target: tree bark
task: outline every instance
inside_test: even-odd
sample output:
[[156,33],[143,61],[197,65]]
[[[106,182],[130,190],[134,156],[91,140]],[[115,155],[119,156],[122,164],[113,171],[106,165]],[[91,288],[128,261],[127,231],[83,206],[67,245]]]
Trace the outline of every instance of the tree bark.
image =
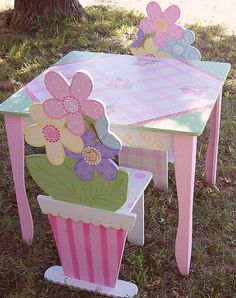
[[82,23],[88,20],[82,6],[81,5],[78,0],[15,0],[14,8],[8,22],[11,25],[15,25],[23,29],[30,29],[30,27],[35,25],[37,19],[40,18],[47,20],[53,17],[70,17],[75,19],[79,19]]

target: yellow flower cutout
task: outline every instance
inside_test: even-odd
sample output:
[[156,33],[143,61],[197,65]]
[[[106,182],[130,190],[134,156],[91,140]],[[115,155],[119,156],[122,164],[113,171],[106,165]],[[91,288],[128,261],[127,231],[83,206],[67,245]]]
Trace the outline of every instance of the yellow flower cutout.
[[168,52],[162,51],[161,52],[155,44],[154,45],[153,38],[151,37],[147,37],[144,43],[140,47],[136,48],[130,47],[130,49],[133,55],[138,56],[144,56],[151,55],[157,58],[171,58],[171,56]]
[[33,123],[36,123],[25,128],[25,141],[29,144],[35,147],[46,147],[46,154],[49,161],[54,165],[60,165],[64,163],[65,155],[63,145],[69,150],[75,153],[79,153],[83,151],[84,145],[81,137],[73,134],[65,127],[66,117],[58,119],[52,119],[47,116],[43,110],[42,104],[32,104],[29,109],[30,117],[33,121]]

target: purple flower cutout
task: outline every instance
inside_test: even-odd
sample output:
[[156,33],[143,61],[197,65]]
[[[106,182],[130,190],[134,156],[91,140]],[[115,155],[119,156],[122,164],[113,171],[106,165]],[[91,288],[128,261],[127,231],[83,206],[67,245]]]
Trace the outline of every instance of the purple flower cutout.
[[82,153],[78,154],[69,151],[69,150],[65,149],[65,152],[68,157],[77,159],[78,160],[74,168],[74,172],[81,180],[86,181],[91,180],[94,174],[94,169],[104,178],[108,180],[112,180],[116,178],[118,173],[118,165],[110,159],[118,154],[119,150],[111,149],[107,147],[101,143],[95,143],[95,138],[94,134],[90,131],[86,131],[82,136],[84,144],[84,149]]
[[141,46],[145,39],[145,35],[143,31],[140,29],[139,29],[137,33],[137,38],[130,46],[130,47],[135,48],[137,48]]

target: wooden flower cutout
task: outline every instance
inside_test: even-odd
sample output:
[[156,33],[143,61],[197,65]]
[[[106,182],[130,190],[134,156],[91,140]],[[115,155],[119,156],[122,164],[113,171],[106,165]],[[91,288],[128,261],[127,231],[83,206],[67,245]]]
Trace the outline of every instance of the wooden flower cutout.
[[35,124],[26,127],[25,132],[25,141],[29,144],[35,147],[41,147],[45,146],[47,158],[51,164],[56,165],[62,165],[65,159],[64,146],[71,151],[75,153],[79,153],[83,151],[84,147],[83,143],[82,138],[71,133],[65,126],[66,121],[66,117],[58,119],[49,118],[43,110],[42,104],[32,104],[29,109],[30,117]]
[[60,119],[66,116],[66,123],[69,130],[73,134],[81,136],[85,131],[86,127],[84,119],[84,116],[87,116],[94,120],[96,120],[102,116],[105,113],[103,105],[99,101],[88,98],[93,90],[93,82],[91,77],[88,73],[80,71],[76,72],[73,77],[71,84],[68,81],[61,73],[54,71],[49,71],[45,76],[45,84],[49,92],[52,94],[53,98],[46,100],[43,104],[43,108],[48,117],[55,119]]

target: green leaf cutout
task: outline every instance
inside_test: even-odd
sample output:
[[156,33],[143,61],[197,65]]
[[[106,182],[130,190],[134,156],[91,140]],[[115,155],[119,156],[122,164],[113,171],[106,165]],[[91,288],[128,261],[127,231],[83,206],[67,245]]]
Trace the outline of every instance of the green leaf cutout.
[[119,171],[116,179],[112,180],[106,180],[98,174],[95,169],[93,178],[89,181],[81,181],[79,177],[74,174],[73,170],[76,160],[74,159],[66,158],[64,164],[60,166],[54,166],[48,161],[46,155],[42,154],[26,156],[26,161],[27,167],[32,177],[36,183],[43,191],[57,200],[80,205],[112,211],[119,209],[125,202],[127,198],[128,178],[128,174],[123,171]]

